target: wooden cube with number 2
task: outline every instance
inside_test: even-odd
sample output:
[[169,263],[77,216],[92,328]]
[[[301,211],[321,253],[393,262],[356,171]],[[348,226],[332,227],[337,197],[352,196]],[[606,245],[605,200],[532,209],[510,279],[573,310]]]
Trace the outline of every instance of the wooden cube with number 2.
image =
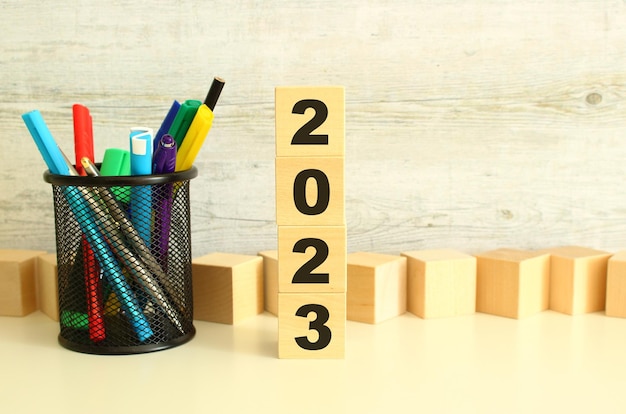
[[275,93],[276,157],[296,156],[334,156],[345,157],[344,87],[329,86],[327,87],[277,87]]
[[278,247],[279,273],[278,278],[279,292],[346,292],[347,269],[346,258],[346,226],[331,226],[325,227],[309,226],[279,226],[278,235]]

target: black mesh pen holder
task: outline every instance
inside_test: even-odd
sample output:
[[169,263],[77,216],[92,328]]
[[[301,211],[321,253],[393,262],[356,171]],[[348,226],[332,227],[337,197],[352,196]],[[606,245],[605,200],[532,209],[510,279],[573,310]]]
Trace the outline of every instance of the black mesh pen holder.
[[191,265],[191,248],[189,183],[197,174],[197,169],[193,167],[186,171],[159,175],[103,177],[62,176],[44,172],[44,180],[52,185],[55,215],[60,329],[58,340],[63,347],[74,351],[95,354],[133,354],[157,351],[180,345],[194,337]]

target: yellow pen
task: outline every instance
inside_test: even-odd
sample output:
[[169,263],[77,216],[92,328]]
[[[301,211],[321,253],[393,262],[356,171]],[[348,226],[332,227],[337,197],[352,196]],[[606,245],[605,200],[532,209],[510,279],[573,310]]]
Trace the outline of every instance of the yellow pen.
[[198,109],[177,153],[176,158],[176,167],[175,171],[184,171],[191,168],[196,157],[199,152],[202,145],[211,128],[214,116],[213,112],[203,103]]

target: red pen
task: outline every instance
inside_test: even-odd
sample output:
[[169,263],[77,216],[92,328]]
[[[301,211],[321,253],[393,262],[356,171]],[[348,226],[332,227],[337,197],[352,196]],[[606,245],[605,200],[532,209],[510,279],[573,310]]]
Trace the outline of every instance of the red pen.
[[[84,261],[84,272],[87,301],[87,308],[89,333],[91,341],[98,342],[104,340],[106,336],[103,315],[103,301],[99,267],[92,249],[83,234],[81,242]],[[84,157],[88,157],[92,162],[95,162],[93,137],[92,120],[91,116],[87,107],[76,103],[73,107],[74,135],[76,169],[79,174],[84,176],[87,175],[80,160]]]

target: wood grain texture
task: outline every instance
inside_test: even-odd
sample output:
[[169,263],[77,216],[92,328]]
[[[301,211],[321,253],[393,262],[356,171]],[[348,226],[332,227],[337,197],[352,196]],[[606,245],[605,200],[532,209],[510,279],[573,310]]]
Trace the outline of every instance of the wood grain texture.
[[140,124],[157,128],[173,99],[203,98],[215,74],[227,80],[216,110],[213,128],[196,163],[201,174],[191,183],[193,257],[216,251],[250,254],[276,248],[274,169],[274,88],[283,85],[343,85],[346,99],[346,214],[349,251],[374,251],[385,253],[444,247],[472,253],[502,247],[534,249],[571,243],[616,252],[626,245],[626,196],[622,196],[626,134],[626,4],[621,1],[426,1],[400,0],[297,3],[285,1],[261,2],[247,0],[225,3],[193,1],[139,3],[127,1],[98,4],[60,0],[41,13],[41,2],[1,0],[5,24],[0,42],[0,126],[11,151],[0,151],[0,248],[54,250],[54,222],[51,191],[41,177],[44,165],[19,115],[39,108],[63,150],[72,154],[71,104],[81,102],[93,111],[97,159],[107,147],[126,147],[128,127]]

